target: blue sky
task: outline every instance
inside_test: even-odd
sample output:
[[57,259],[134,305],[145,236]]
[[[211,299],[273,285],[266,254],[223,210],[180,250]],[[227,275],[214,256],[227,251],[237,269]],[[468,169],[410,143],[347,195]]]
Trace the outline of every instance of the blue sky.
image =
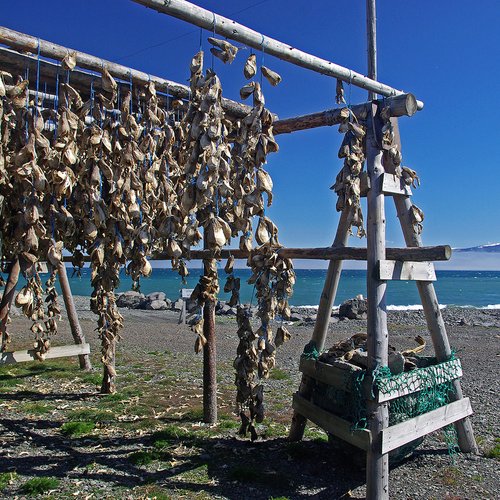
[[[480,1],[378,0],[378,33],[379,79],[389,85],[412,92],[425,103],[425,109],[413,117],[400,120],[403,145],[403,163],[418,171],[423,185],[414,192],[413,200],[425,213],[423,238],[425,244],[449,244],[456,247],[500,241],[499,125],[498,120],[500,85],[500,7],[495,0]],[[21,7],[3,7],[1,23],[5,26],[173,80],[186,82],[190,57],[199,49],[200,29],[183,22],[158,14],[129,0],[46,0],[24,0]],[[329,190],[341,165],[336,153],[342,136],[332,127],[279,136],[280,152],[270,156],[268,168],[275,182],[275,203],[268,213],[279,226],[282,243],[289,247],[331,245],[338,219],[334,193]],[[197,4],[234,19],[268,35],[362,73],[366,73],[366,57],[364,0],[343,1],[319,0],[308,2],[293,0],[196,0]],[[335,107],[335,80],[264,55],[264,64],[281,73],[284,81],[275,89],[266,84],[264,90],[268,107],[283,118]],[[244,83],[242,68],[249,51],[243,49],[233,65],[225,66],[216,59],[215,68],[221,77],[225,96],[237,99],[239,87]],[[403,240],[392,204],[387,203],[387,236],[389,246],[403,245]],[[353,103],[366,101],[366,92],[345,87]],[[206,39],[209,33],[203,32],[203,47],[208,50]],[[366,244],[353,238],[352,244]]]

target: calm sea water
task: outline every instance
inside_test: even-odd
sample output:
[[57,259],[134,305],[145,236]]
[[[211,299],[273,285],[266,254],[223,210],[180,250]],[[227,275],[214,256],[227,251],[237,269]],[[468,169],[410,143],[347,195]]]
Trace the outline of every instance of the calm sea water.
[[[440,304],[447,305],[482,307],[492,306],[500,309],[500,271],[436,271],[437,279],[435,286]],[[141,291],[145,294],[156,291],[163,291],[171,299],[179,298],[179,288],[194,288],[200,276],[201,269],[191,269],[187,279],[188,285],[183,285],[179,276],[171,269],[153,269],[152,277],[141,280]],[[326,270],[315,270],[296,269],[297,280],[293,295],[290,300],[291,305],[317,305],[323,286]],[[415,283],[410,281],[388,281],[387,301],[394,309],[411,307],[420,303]],[[335,305],[359,294],[366,296],[366,274],[364,270],[343,270]],[[73,295],[90,295],[91,291],[89,270],[84,268],[82,277],[71,277],[72,269],[68,268]],[[251,272],[247,269],[236,269],[235,274],[241,278],[241,299],[243,303],[252,300],[253,287],[245,283]],[[123,273],[119,291],[130,290],[131,280]],[[222,290],[224,273],[222,268],[220,271]],[[220,299],[228,299],[230,295],[221,293]]]

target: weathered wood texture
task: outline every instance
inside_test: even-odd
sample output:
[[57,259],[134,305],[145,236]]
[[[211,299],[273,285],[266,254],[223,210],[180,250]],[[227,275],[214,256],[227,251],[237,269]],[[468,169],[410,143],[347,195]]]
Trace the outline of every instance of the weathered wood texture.
[[[84,355],[88,355],[90,352],[90,348],[89,344],[74,344],[76,345],[57,346],[51,347],[45,355],[45,359],[50,359],[64,357],[68,357]],[[0,365],[17,363],[22,362],[37,361],[34,350],[20,350],[22,351],[4,352],[0,355]]]
[[411,196],[412,194],[411,188],[406,184],[401,177],[398,177],[394,174],[384,173],[382,183],[382,191],[384,195],[396,195]]
[[[332,307],[336,296],[342,268],[342,260],[330,260],[318,308],[318,313],[311,341],[315,343],[318,350],[323,349],[327,333],[330,320]],[[351,207],[347,207],[342,211],[332,248],[338,250],[342,250],[347,244],[353,215]],[[289,441],[297,441],[302,439],[304,432],[307,419],[306,416],[295,410],[292,418],[292,422],[289,437]],[[309,376],[303,374],[299,390],[299,395],[307,400],[310,399],[314,382]]]
[[339,361],[334,364],[328,364],[312,359],[301,358],[299,366],[299,370],[304,374],[313,379],[327,384],[330,386],[343,390],[347,392],[351,392],[350,375],[362,370],[361,368],[346,362]]
[[[440,310],[436,293],[432,282],[417,281],[417,286],[422,303],[428,329],[430,333],[437,359],[444,362],[450,358],[451,350],[443,318]],[[412,203],[408,197],[393,197],[407,247],[423,247],[421,235],[414,232],[410,213]],[[456,423],[459,445],[462,452],[467,453],[477,453],[478,449],[470,420],[466,418]],[[454,400],[459,400],[463,398],[462,388],[459,380],[454,380],[453,385],[453,391],[449,396]],[[391,119],[395,136],[395,141],[401,151],[401,143],[397,119]],[[394,166],[387,159],[385,165],[388,172],[394,172]]]
[[387,453],[412,441],[455,422],[462,420],[472,414],[472,410],[469,398],[464,398],[424,414],[387,428],[382,431],[382,453]]
[[[377,80],[377,55],[376,32],[376,4],[375,0],[366,0],[366,14],[367,36],[367,57],[368,77],[374,80]],[[369,93],[369,100],[372,100],[376,98],[376,93],[371,91]]]
[[[22,33],[0,26],[0,43],[17,50],[38,53],[38,47],[42,56],[61,61],[69,52],[76,52],[77,66],[99,72],[105,67],[113,76],[126,81],[132,80],[133,84],[147,84],[150,80],[154,83],[157,89],[171,94],[181,98],[190,98],[190,90],[188,86],[137,70],[91,55]],[[233,116],[240,117],[246,116],[250,108],[239,103],[224,98],[222,104],[224,109]]]
[[[378,136],[380,129],[380,123],[375,115],[373,119],[368,121],[366,145],[367,169],[370,179],[371,188],[367,195],[367,303],[368,307],[367,330],[368,369],[370,373],[381,367],[386,367],[388,363],[388,338],[386,304],[386,282],[380,280],[377,275],[378,262],[386,259],[385,240],[385,219],[384,196],[381,189],[384,170],[382,163],[382,151],[378,143]],[[388,457],[380,452],[381,446],[382,430],[388,426],[389,420],[388,404],[371,401],[367,401],[367,411],[370,416],[369,427],[372,437],[372,442],[367,454],[367,499],[388,499],[389,470]],[[374,105],[372,114],[376,115],[377,109]]]
[[0,324],[1,346],[2,353],[6,348],[7,343],[6,335],[5,335],[8,317],[15,293],[15,290],[18,282],[20,270],[20,263],[18,258],[11,263],[11,265],[8,278],[0,304]]
[[[388,381],[384,388],[384,392],[378,392],[376,399],[379,402],[388,401],[410,394],[420,391],[428,387],[426,383],[426,377],[422,377],[422,370],[429,374],[428,379],[433,381],[436,384],[441,384],[448,381],[460,378],[462,374],[461,364],[459,359],[455,359],[450,361],[445,362],[416,371],[412,371],[405,374],[405,380],[403,385],[399,379],[395,380],[393,379]],[[453,374],[451,379],[449,373]]]
[[[336,108],[315,113],[283,119],[276,121],[273,125],[273,132],[276,135],[325,126],[333,126],[341,123],[341,108]],[[413,94],[402,94],[397,96],[385,99],[384,101],[379,101],[380,105],[389,106],[391,116],[399,117],[404,116],[411,116],[417,112],[417,100]],[[370,109],[371,103],[362,103],[351,107],[351,110],[358,119],[362,121],[366,120]]]
[[[85,344],[86,342],[78,317],[69,282],[65,265],[62,261],[58,267],[58,274],[64,302],[71,331],[75,344]],[[79,357],[79,363],[82,370],[90,371],[92,367],[89,354],[81,354]]]
[[433,264],[429,262],[416,262],[408,261],[404,262],[391,260],[380,260],[378,268],[378,275],[380,280],[393,280],[436,281],[436,276]]
[[293,397],[293,401],[292,405],[294,410],[325,430],[347,442],[361,449],[366,450],[370,447],[371,435],[368,430],[351,431],[352,424],[349,422],[315,405],[303,397],[297,392]]
[[376,92],[381,95],[388,97],[401,94],[403,92],[369,78],[361,74],[326,60],[304,52],[289,45],[266,36],[234,21],[214,13],[184,0],[170,0],[166,2],[162,0],[132,0],[138,3],[162,13],[172,16],[241,43],[258,50],[264,49],[266,53],[301,67],[329,76],[338,78],[355,86]]

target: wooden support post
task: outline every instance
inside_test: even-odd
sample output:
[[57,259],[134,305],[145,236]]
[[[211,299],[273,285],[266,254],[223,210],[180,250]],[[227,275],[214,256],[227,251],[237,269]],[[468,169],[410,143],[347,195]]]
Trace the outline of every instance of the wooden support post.
[[[429,281],[417,281],[417,287],[421,300],[427,325],[438,361],[446,361],[451,355],[451,350],[445,326],[433,284]],[[406,243],[410,247],[422,247],[422,240],[420,235],[415,233],[410,216],[412,202],[408,197],[394,196],[393,198]],[[478,453],[478,448],[475,440],[471,422],[467,417],[455,423],[458,436],[458,441],[461,451],[465,453]],[[450,396],[452,400],[459,400],[463,398],[462,388],[459,380],[454,380],[453,385],[453,391]],[[391,119],[396,143],[401,151],[401,141],[397,119]],[[388,170],[394,166],[387,165]]]
[[[215,324],[215,300],[208,300],[204,302],[203,311],[203,334],[206,339],[206,343],[203,348],[203,421],[206,423],[217,423],[217,390],[216,367],[216,347]],[[210,262],[212,259],[205,259],[204,264],[205,275],[208,271],[212,266]]]
[[[86,342],[78,317],[71,290],[68,278],[65,264],[61,261],[58,267],[58,274],[64,302],[71,331],[75,344],[86,344]],[[91,371],[92,367],[89,354],[80,354],[79,359],[80,369],[87,371]]]
[[7,322],[10,310],[14,297],[16,287],[18,282],[20,270],[20,263],[18,258],[16,258],[11,265],[8,278],[0,304],[0,324],[1,346],[1,352],[4,352],[7,344],[6,331]]
[[[336,295],[342,268],[342,260],[330,261],[324,285],[319,304],[317,317],[311,341],[315,343],[318,351],[323,349],[327,333],[331,315],[332,308]],[[342,211],[333,246],[335,248],[345,247],[349,238],[352,216],[352,209],[349,206]],[[289,437],[289,441],[297,441],[302,439],[304,432],[307,419],[294,409]],[[309,377],[303,374],[298,394],[305,399],[310,399],[314,381]]]
[[[381,367],[386,367],[388,362],[388,340],[386,302],[386,282],[378,279],[378,263],[386,258],[385,245],[385,220],[384,197],[382,190],[382,181],[384,170],[382,163],[382,151],[378,143],[379,124],[376,115],[372,121],[368,119],[368,124],[366,144],[366,155],[367,169],[371,183],[371,188],[367,196],[367,249],[368,253],[367,268],[367,302],[368,306],[367,331],[368,371],[373,374]],[[367,407],[369,422],[369,428],[372,434],[372,442],[367,454],[367,499],[388,499],[389,475],[388,454],[382,454],[382,431],[389,425],[388,403],[380,403],[373,401],[367,401]],[[374,105],[374,115],[377,110]]]
[[[376,0],[366,0],[366,10],[367,32],[368,77],[373,80],[377,80],[377,57],[376,34]],[[368,96],[369,101],[376,99],[376,92],[370,90]]]

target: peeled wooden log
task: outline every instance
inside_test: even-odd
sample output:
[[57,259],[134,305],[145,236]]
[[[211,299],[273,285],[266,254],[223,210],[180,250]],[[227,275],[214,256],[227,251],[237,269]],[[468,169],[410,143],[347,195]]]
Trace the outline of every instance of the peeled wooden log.
[[[273,125],[273,131],[275,135],[325,126],[331,126],[339,124],[343,121],[341,114],[341,107],[320,112],[289,118],[276,121]],[[417,100],[413,94],[402,94],[397,96],[377,101],[380,106],[389,106],[391,117],[411,116],[416,113],[418,109]],[[370,110],[371,102],[351,106],[351,110],[358,120],[365,121]]]
[[[189,98],[191,92],[189,87],[178,83],[115,63],[41,39],[0,26],[0,43],[19,51],[35,53],[40,52],[41,56],[50,58],[60,61],[70,52],[75,52],[77,67],[88,69],[100,73],[103,67],[107,69],[112,76],[127,81],[132,80],[133,85],[143,85],[151,81],[155,84],[156,89],[170,94],[180,98]],[[222,99],[222,107],[231,115],[237,117],[244,117],[251,111],[249,107],[228,99]],[[76,79],[76,71],[71,71],[71,82],[74,74]],[[37,58],[30,56],[24,56],[36,61]]]

